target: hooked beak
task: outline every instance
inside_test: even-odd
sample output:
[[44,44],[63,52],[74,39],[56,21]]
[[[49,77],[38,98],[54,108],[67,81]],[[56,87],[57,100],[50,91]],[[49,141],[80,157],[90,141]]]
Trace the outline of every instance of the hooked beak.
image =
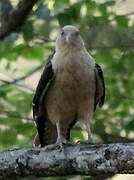
[[71,34],[67,34],[67,37],[66,35],[65,39],[68,44],[71,40]]

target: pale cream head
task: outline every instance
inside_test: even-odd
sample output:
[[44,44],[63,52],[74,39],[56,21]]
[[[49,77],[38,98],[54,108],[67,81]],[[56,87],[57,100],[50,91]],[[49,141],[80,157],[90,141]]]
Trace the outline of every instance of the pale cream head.
[[61,50],[66,49],[71,50],[76,49],[74,50],[78,49],[77,50],[82,48],[84,47],[84,43],[79,33],[79,31],[76,27],[71,25],[66,25],[68,26],[64,26],[61,30],[57,38],[56,43],[56,49],[60,49]]

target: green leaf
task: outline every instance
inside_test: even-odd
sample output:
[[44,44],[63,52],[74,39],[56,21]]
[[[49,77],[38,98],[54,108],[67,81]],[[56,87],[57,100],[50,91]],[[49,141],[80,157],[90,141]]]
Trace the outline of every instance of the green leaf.
[[6,95],[6,92],[1,89],[0,90],[0,98],[1,98],[5,99]]
[[28,59],[34,60],[33,59],[39,60],[43,60],[42,59],[44,55],[44,47],[40,45],[36,46],[31,46],[33,47],[28,46],[24,49],[21,55]]
[[92,15],[96,9],[97,6],[95,1],[85,1],[85,4],[87,8],[87,15],[91,15],[92,18]]
[[106,6],[114,6],[116,2],[115,0],[110,0],[112,1],[108,1],[104,3],[102,3]]
[[122,15],[119,15],[115,16],[115,19],[119,27],[128,27],[128,18],[126,16]]
[[71,1],[68,0],[59,0],[54,2],[54,7],[55,11],[59,11],[59,10],[64,8],[65,6],[69,6],[69,2]]
[[29,20],[28,19],[22,27],[23,39],[24,37],[25,41],[29,41],[33,39],[34,33],[33,25],[33,21]]
[[71,141],[72,141],[76,138],[80,140],[83,140],[84,138],[84,137],[81,130],[78,130],[74,128],[71,132]]
[[105,4],[104,2],[104,4],[100,4],[99,9],[100,12],[103,17],[103,18],[107,18],[108,16],[107,6]]
[[71,15],[65,12],[66,13],[59,13],[57,16],[58,21],[61,27],[66,26],[64,25],[72,24],[72,19]]
[[134,130],[134,120],[133,118],[130,122],[126,123],[125,128],[127,132],[132,131]]

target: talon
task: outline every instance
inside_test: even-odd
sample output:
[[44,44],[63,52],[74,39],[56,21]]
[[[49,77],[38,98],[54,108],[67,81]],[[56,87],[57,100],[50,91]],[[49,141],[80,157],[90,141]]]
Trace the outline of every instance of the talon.
[[64,145],[64,143],[60,142],[61,143],[57,142],[56,143],[56,149],[61,150],[63,149]]

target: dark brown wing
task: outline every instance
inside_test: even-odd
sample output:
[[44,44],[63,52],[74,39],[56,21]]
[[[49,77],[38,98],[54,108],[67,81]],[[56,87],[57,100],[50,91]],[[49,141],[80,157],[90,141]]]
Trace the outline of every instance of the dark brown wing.
[[[49,140],[52,144],[55,140],[56,132],[56,128],[49,120],[47,116],[47,114],[45,110],[44,103],[46,93],[51,84],[51,83],[55,76],[54,77],[54,72],[53,70],[51,61],[49,61],[46,65],[44,70],[39,81],[35,94],[33,100],[32,104],[33,106],[33,117],[36,123],[37,127],[38,134],[41,145],[42,146],[47,145]],[[53,133],[53,135],[52,135],[52,131]]]
[[51,61],[49,61],[46,65],[40,79],[38,84],[36,90],[32,103],[33,107],[33,116],[35,117],[39,112],[39,106],[41,97],[44,91],[48,91],[47,90],[54,76],[54,73],[52,67]]
[[100,106],[98,107],[102,107],[104,103],[105,99],[105,84],[103,76],[103,73],[101,67],[97,64],[95,64],[95,72],[96,86],[95,100],[94,109],[95,112],[97,104]]

